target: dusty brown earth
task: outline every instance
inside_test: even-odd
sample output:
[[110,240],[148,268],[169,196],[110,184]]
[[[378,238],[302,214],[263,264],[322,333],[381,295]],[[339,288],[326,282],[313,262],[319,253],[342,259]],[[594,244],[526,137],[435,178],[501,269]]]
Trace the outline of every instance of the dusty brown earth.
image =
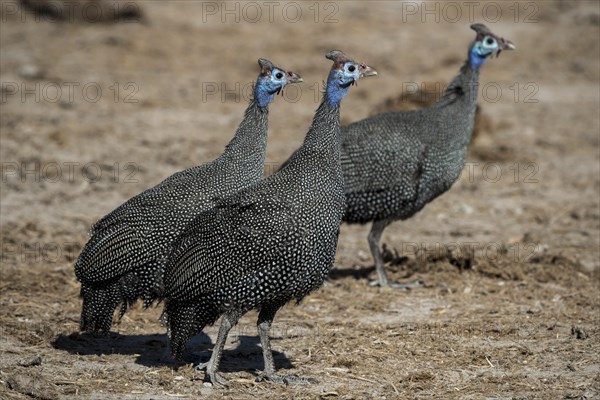
[[[593,1],[402,3],[393,1],[297,3],[106,2],[102,8],[75,0],[76,12],[56,6],[40,17],[12,1],[3,1],[0,26],[2,192],[1,197],[0,398],[160,399],[205,397],[226,398],[289,398],[600,399],[600,264],[599,45],[600,3]],[[267,170],[271,170],[299,145],[318,102],[318,91],[330,65],[323,52],[336,47],[376,67],[381,75],[361,82],[343,103],[344,123],[385,109],[422,103],[400,93],[439,90],[433,82],[447,82],[458,70],[474,33],[467,26],[476,20],[516,43],[518,50],[490,61],[482,70],[480,93],[480,123],[463,176],[452,189],[410,220],[393,224],[384,234],[391,276],[401,281],[423,279],[426,286],[409,291],[366,287],[373,270],[364,226],[343,226],[334,270],[326,285],[297,306],[291,305],[279,312],[272,336],[276,362],[281,371],[314,378],[315,384],[288,387],[254,380],[263,363],[255,329],[255,313],[248,314],[230,336],[221,368],[232,387],[222,390],[203,384],[203,374],[190,366],[208,357],[217,328],[212,327],[190,344],[187,365],[176,369],[158,361],[167,340],[158,322],[160,307],[130,311],[107,339],[78,333],[80,303],[73,265],[93,222],[125,200],[176,171],[215,158],[229,140],[244,111],[248,86],[257,73],[256,58],[265,57],[304,76],[301,91],[289,89],[271,107]]]

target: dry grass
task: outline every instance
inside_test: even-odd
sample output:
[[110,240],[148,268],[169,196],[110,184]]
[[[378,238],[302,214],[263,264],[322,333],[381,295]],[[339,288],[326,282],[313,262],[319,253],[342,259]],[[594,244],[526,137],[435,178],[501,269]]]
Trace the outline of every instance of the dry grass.
[[[276,363],[281,372],[315,378],[317,384],[285,387],[255,380],[263,364],[255,327],[256,313],[246,315],[230,336],[221,368],[232,387],[222,390],[203,385],[203,373],[193,370],[192,364],[208,357],[217,328],[211,327],[191,342],[186,365],[177,367],[159,362],[167,339],[157,322],[161,307],[130,311],[109,337],[99,338],[78,333],[80,302],[72,266],[93,221],[128,198],[182,168],[210,159],[221,152],[242,114],[245,101],[202,99],[201,82],[250,82],[256,71],[255,59],[263,56],[300,73],[306,81],[304,95],[296,104],[279,100],[271,107],[268,159],[272,165],[286,158],[300,142],[315,107],[311,85],[320,83],[328,66],[321,54],[336,46],[377,67],[381,76],[360,84],[345,101],[342,116],[345,123],[398,104],[400,81],[447,82],[459,68],[466,43],[473,38],[465,20],[458,24],[409,22],[399,25],[395,2],[339,2],[339,24],[290,23],[222,24],[218,21],[199,23],[199,3],[140,2],[145,23],[61,23],[25,21],[7,14],[1,26],[1,81],[31,84],[55,82],[99,82],[107,94],[98,102],[23,102],[11,95],[2,105],[0,148],[3,166],[77,162],[73,179],[47,180],[3,174],[1,197],[2,268],[0,272],[0,397],[4,399],[83,399],[294,398],[592,399],[600,397],[600,250],[598,76],[600,67],[597,2],[539,2],[539,23],[515,23],[508,15],[491,28],[517,43],[518,50],[489,62],[482,73],[482,83],[499,82],[506,91],[511,83],[536,83],[538,103],[527,103],[509,93],[496,103],[481,101],[480,124],[468,161],[474,175],[464,174],[451,190],[409,221],[393,224],[386,231],[388,269],[395,280],[424,279],[425,287],[406,292],[366,287],[365,278],[373,276],[364,227],[342,226],[335,269],[326,285],[298,306],[289,305],[278,314],[272,334]],[[113,102],[109,86],[133,81],[139,86],[138,103]],[[106,174],[96,183],[81,177],[84,164],[97,163]],[[482,177],[483,168],[490,163],[503,172],[498,182]],[[135,165],[135,181],[125,181],[127,162]],[[39,68],[34,77],[22,77],[24,64]]]

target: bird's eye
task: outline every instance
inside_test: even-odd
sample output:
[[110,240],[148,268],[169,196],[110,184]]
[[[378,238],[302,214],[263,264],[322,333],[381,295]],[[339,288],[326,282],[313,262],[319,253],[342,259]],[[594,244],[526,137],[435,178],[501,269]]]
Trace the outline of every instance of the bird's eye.
[[494,44],[495,40],[493,38],[489,37],[485,40],[485,43],[490,46]]
[[282,79],[283,77],[284,76],[282,72],[277,72],[275,76],[278,79]]
[[356,69],[357,68],[353,65],[351,65],[348,67],[348,71],[350,72],[354,72]]

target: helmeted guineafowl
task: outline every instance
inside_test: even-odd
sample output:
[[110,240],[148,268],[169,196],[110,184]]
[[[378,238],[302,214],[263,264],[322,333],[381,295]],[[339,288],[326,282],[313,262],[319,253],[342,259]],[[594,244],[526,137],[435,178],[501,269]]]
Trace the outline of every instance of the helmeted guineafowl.
[[216,198],[231,194],[260,180],[263,174],[268,125],[268,106],[285,85],[303,81],[297,74],[278,68],[266,59],[259,59],[260,72],[242,122],[221,156],[209,163],[197,166],[174,174],[155,186],[135,196],[95,223],[91,230],[91,237],[79,256],[75,266],[75,274],[82,285],[81,294],[83,301],[80,325],[81,330],[106,333],[110,330],[115,309],[121,304],[120,319],[129,305],[142,298],[146,306],[154,301],[161,291],[164,266],[162,260],[171,248],[172,243],[195,216],[213,206]]
[[485,25],[477,23],[470,26],[477,35],[468,52],[468,59],[456,77],[451,81],[438,102],[427,108],[411,111],[384,113],[342,127],[342,160],[347,206],[343,221],[350,223],[373,223],[368,240],[375,263],[378,279],[375,284],[398,287],[403,285],[388,282],[379,245],[380,238],[385,227],[394,221],[410,218],[432,200],[447,191],[459,177],[463,167],[474,124],[480,68],[490,55],[497,55],[502,51],[516,48],[511,42],[495,35]]
[[255,308],[259,310],[257,325],[265,363],[264,378],[283,383],[301,381],[297,376],[283,377],[276,374],[268,334],[276,311],[292,299],[299,301],[310,292],[321,286],[333,263],[341,220],[345,207],[340,156],[339,120],[340,102],[352,84],[361,77],[377,74],[372,68],[349,59],[341,51],[331,51],[325,56],[335,62],[329,74],[323,99],[317,110],[303,144],[285,168],[254,185],[226,198],[219,200],[213,209],[198,216],[185,231],[167,262],[164,280],[166,301],[164,315],[168,324],[173,356],[181,359],[187,340],[223,315],[217,339],[210,360],[198,367],[207,369],[206,377],[214,383],[226,385],[226,381],[217,373],[224,344],[229,331],[246,312]]

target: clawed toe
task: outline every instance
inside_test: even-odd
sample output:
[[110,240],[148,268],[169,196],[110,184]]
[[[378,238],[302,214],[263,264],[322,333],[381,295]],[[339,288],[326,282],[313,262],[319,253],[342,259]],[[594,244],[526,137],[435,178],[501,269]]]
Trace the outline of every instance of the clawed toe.
[[[223,387],[229,387],[229,382],[219,374],[216,372],[213,373],[207,372],[206,377],[205,375],[205,381],[208,381],[214,385],[217,385]],[[210,378],[207,380],[206,378]]]
[[196,366],[195,369],[195,370],[199,371],[203,371],[207,369],[209,362],[204,362],[206,363],[201,363]]
[[205,373],[204,381],[220,386],[225,387],[229,387],[229,382],[218,373],[215,371],[211,371],[210,365],[210,361],[208,362],[198,364],[195,368],[198,371],[202,371],[206,370]]
[[382,285],[381,281],[379,280],[368,280],[368,286],[375,287],[383,287],[388,285]]

